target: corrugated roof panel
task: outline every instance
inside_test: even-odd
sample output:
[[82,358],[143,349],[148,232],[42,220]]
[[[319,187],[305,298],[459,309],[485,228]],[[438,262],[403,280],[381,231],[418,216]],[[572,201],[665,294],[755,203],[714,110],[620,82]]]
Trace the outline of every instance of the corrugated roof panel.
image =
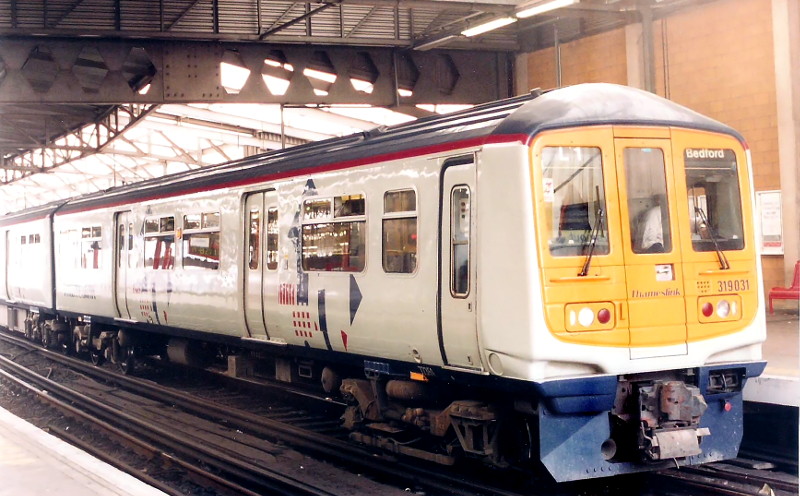
[[236,2],[221,3],[219,9],[219,24],[220,32],[228,34],[232,33],[246,35],[258,35],[258,29],[257,14],[258,8],[256,0],[240,0]]
[[67,0],[53,1],[47,0],[47,28],[55,27],[65,29],[84,29],[87,25],[97,29],[116,29],[116,17],[115,6],[105,0],[85,0],[81,2],[71,2]]
[[161,31],[161,16],[158,2],[154,2],[151,0],[126,0],[120,4],[121,10],[121,30],[146,31]]
[[184,32],[204,32],[209,33],[213,32],[214,26],[213,22],[214,16],[212,0],[204,0],[196,1],[192,0],[180,1],[173,0],[165,2],[164,13],[165,26],[169,31]]
[[41,0],[30,0],[32,1],[20,2],[16,2],[16,28],[42,28],[44,17],[43,18],[44,2]]
[[[261,22],[263,31],[268,31],[282,25],[299,17],[305,15],[305,4],[293,2],[262,2],[262,20]],[[281,35],[305,36],[306,32],[305,22],[299,22],[280,31]]]

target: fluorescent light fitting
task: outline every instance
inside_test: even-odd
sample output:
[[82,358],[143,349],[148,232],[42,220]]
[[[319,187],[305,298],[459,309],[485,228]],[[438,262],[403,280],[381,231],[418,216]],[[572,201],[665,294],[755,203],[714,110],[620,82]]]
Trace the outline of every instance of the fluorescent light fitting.
[[517,18],[526,18],[575,4],[580,2],[580,0],[546,0],[529,6],[520,11],[515,14]]
[[504,17],[491,20],[491,21],[469,28],[461,32],[461,34],[468,37],[472,37],[478,35],[503,27],[516,22],[517,19],[510,17]]

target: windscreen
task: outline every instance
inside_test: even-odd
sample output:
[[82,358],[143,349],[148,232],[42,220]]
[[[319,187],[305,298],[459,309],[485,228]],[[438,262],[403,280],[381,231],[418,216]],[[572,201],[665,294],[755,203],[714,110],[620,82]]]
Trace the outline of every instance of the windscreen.
[[687,148],[684,152],[687,188],[688,192],[692,244],[695,251],[703,252],[715,250],[715,240],[721,250],[742,250],[744,246],[741,199],[736,158],[734,151],[729,149],[701,149]]
[[[542,167],[544,198],[545,203],[549,251],[554,256],[582,256],[588,253],[593,228],[600,222],[600,210],[605,208],[605,194],[604,190],[601,152],[600,148],[588,147],[555,146],[544,148],[542,154]],[[597,226],[599,230],[594,251],[595,255],[609,254],[609,248],[607,224]]]

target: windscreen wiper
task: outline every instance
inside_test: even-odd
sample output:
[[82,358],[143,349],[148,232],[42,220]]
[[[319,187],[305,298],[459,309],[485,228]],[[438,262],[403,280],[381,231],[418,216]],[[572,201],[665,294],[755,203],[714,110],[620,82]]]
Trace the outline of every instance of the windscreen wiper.
[[601,207],[597,212],[597,218],[595,224],[592,229],[589,242],[589,251],[581,271],[578,276],[582,277],[588,275],[588,272],[595,248],[598,236],[602,229],[602,224],[604,211]]
[[721,270],[726,270],[730,269],[730,265],[724,253],[720,248],[717,238],[710,224],[709,223],[704,211],[700,207],[695,207],[695,212],[700,216],[701,220],[713,242]]

